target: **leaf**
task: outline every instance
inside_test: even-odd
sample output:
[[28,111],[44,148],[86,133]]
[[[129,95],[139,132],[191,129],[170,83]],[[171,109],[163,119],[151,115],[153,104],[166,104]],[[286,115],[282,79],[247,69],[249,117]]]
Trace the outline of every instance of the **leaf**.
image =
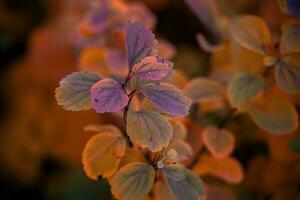
[[107,49],[103,48],[95,47],[87,47],[89,48],[84,48],[81,53],[79,59],[79,64],[78,64],[80,69],[83,70],[98,74],[107,75],[109,74],[108,69],[105,62],[105,58],[107,55]]
[[92,104],[93,108],[95,109],[97,113],[112,112],[116,112],[120,110],[125,107],[128,103],[129,99],[128,97],[122,88],[122,85],[118,82],[113,79],[103,79],[92,86],[91,90]]
[[154,193],[155,199],[160,200],[176,200],[173,195],[168,185],[163,181],[159,181],[161,180],[157,181],[154,187]]
[[278,2],[283,12],[287,13],[288,14],[292,15],[296,17],[300,17],[300,2],[297,0],[278,0]]
[[272,98],[274,99],[263,99],[259,101],[254,102],[249,108],[249,112],[252,118],[257,125],[264,130],[271,133],[275,134],[280,135],[288,133],[295,131],[298,125],[298,115],[296,111],[294,106],[288,101],[284,99],[278,99]]
[[191,100],[183,94],[183,92],[179,89],[172,85],[166,83],[162,83],[158,85],[153,84],[144,86],[142,89],[142,93],[158,108],[163,111],[171,115],[176,116],[180,115],[181,116],[187,116],[191,105]]
[[118,134],[111,132],[104,132],[94,136],[89,140],[84,149],[83,153],[82,162],[83,160],[84,169],[88,177],[92,179],[97,180],[99,176],[109,177],[113,175],[117,170],[121,160],[125,153],[126,147],[126,141],[123,137]]
[[185,125],[184,125],[182,121],[174,119],[169,121],[173,128],[173,139],[175,139],[182,140],[186,138],[187,134],[187,129]]
[[158,44],[158,54],[159,56],[168,60],[170,60],[174,58],[177,52],[177,50],[175,46],[171,43],[168,41],[163,39],[159,39]]
[[215,44],[207,40],[207,39],[202,33],[198,33],[196,36],[197,41],[199,46],[201,47],[203,51],[209,53],[213,53],[219,51],[221,51],[223,47],[223,45],[218,43]]
[[106,124],[104,125],[89,125],[84,127],[84,131],[89,132],[99,132],[97,133],[106,132],[110,132],[118,134],[121,136],[122,135],[121,131],[117,126],[110,124]]
[[227,130],[223,129],[219,129],[213,126],[211,126],[204,129],[202,135],[203,140],[204,144],[212,155],[217,158],[224,158],[229,156],[232,152],[234,148],[235,143],[235,139],[233,133]]
[[262,74],[266,67],[265,68],[264,61],[264,56],[260,54],[246,48],[245,48],[236,42],[232,42],[231,47],[232,61],[231,61],[234,67],[240,71],[246,72],[247,73],[259,75]]
[[165,180],[173,195],[174,199],[179,200],[198,200],[203,198],[204,196],[204,187],[202,182],[200,178],[195,174],[191,171],[185,168],[186,167],[181,167],[177,165],[173,166],[170,166],[163,169]]
[[299,94],[300,92],[300,60],[299,58],[289,57],[284,57],[280,62],[275,65],[275,76],[278,87],[279,87],[286,92],[290,94]]
[[231,157],[229,157],[222,159],[218,159],[208,155],[203,154],[200,158],[193,170],[194,171],[201,176],[204,175],[210,175],[215,176],[230,184],[238,184],[242,181],[244,177],[244,173],[241,165],[238,160],[235,159]]
[[211,31],[216,34],[219,30],[219,24],[221,17],[219,10],[219,9],[215,0],[185,0],[185,2],[190,9],[197,17],[199,21],[200,21]]
[[280,42],[281,47],[281,51],[283,54],[294,53],[300,52],[300,25],[298,22],[294,21],[289,21],[287,24],[286,22],[282,28],[282,32],[281,43]]
[[266,47],[268,47],[272,44],[271,35],[269,30],[265,22],[259,17],[249,15],[238,18],[236,21],[235,20],[232,24],[230,28],[230,33],[234,40],[244,47],[253,51],[261,54],[265,54],[266,52]]
[[128,61],[129,68],[132,68],[135,64],[139,63],[142,59],[148,56],[154,55],[158,52],[154,52],[156,51],[157,42],[152,32],[144,27],[141,23],[135,23],[129,22],[126,27],[125,30],[126,49]]
[[290,140],[288,145],[290,150],[294,152],[299,154],[300,152],[300,138],[299,136],[294,138],[293,138]]
[[164,78],[170,74],[171,72],[171,70],[168,63],[164,60],[156,56],[148,56],[143,59],[132,68],[132,76],[136,76],[142,79],[151,80],[160,80]]
[[208,78],[194,78],[185,86],[184,90],[186,95],[191,98],[194,102],[204,102],[213,100],[218,99],[223,99],[225,96],[225,91],[222,85],[216,81],[213,80]]
[[180,161],[186,160],[192,157],[193,153],[193,152],[192,148],[190,144],[182,140],[180,140],[176,139],[178,140],[173,140],[168,147],[169,150],[174,149],[177,153],[178,154],[177,159]]
[[161,150],[162,148],[167,146],[172,138],[172,127],[169,123],[168,120],[158,113],[150,111],[144,111],[134,112],[129,109],[127,116],[127,132],[132,142],[138,144],[144,148],[149,148],[152,152],[156,152]]
[[264,79],[262,76],[258,76],[245,73],[237,73],[230,82],[228,88],[228,96],[231,103],[233,107],[235,107],[241,110],[243,110],[247,109],[248,105],[251,101],[258,93],[260,91],[264,89]]
[[81,72],[75,72],[67,76],[63,79],[60,81],[59,86],[55,91],[55,96],[58,104],[64,107],[66,110],[79,111],[83,110],[87,110],[91,108],[91,103],[90,90],[91,86],[100,80],[101,80],[101,77],[95,74],[83,71],[79,71]]
[[146,196],[150,191],[152,187],[154,182],[155,174],[154,168],[150,165],[146,163],[136,162],[128,164],[119,171],[117,173],[113,178],[111,181],[112,188],[112,192],[117,199],[124,200],[139,200]]

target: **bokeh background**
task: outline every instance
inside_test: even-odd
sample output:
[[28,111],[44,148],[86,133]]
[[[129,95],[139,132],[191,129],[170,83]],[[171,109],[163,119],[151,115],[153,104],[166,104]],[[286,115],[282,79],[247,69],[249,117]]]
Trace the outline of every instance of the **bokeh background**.
[[[83,171],[81,161],[81,153],[84,145],[92,135],[83,131],[84,125],[106,122],[112,120],[109,115],[96,115],[93,111],[77,112],[67,112],[57,105],[54,96],[54,91],[61,79],[66,75],[78,69],[78,56],[70,40],[70,34],[86,9],[85,0],[0,0],[0,86],[1,90],[0,111],[0,199],[6,200],[23,198],[30,199],[92,200],[96,199],[107,200],[112,199],[108,185],[104,180],[92,181],[87,178]],[[217,180],[221,188],[211,188],[215,192],[221,190],[221,194],[226,193],[232,199],[250,200],[255,199],[264,199],[295,200],[300,199],[300,162],[299,155],[289,150],[288,145],[288,140],[300,132],[284,137],[272,136],[257,129],[246,117],[234,119],[241,125],[237,137],[238,143],[233,155],[241,162],[245,170],[245,179],[240,185],[229,185]],[[177,53],[174,59],[176,68],[182,71],[187,77],[206,76],[211,70],[209,66],[210,55],[200,49],[195,38],[196,33],[203,32],[209,39],[213,40],[209,32],[190,11],[182,0],[143,0],[157,17],[156,35],[169,41],[176,47]],[[273,31],[278,31],[284,18],[275,0],[218,0],[223,13],[229,16],[248,13],[259,15],[265,19]],[[216,119],[218,115],[211,114],[211,118]],[[211,181],[209,177],[204,180]]]

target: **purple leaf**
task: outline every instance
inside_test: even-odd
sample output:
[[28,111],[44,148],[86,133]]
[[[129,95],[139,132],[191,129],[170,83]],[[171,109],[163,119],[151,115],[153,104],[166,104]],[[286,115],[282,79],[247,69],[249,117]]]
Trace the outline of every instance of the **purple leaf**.
[[93,108],[95,109],[97,113],[112,112],[116,112],[120,110],[126,106],[128,102],[128,97],[123,89],[121,84],[113,79],[103,79],[92,86],[91,90],[92,104]]
[[142,24],[129,22],[126,26],[125,31],[126,48],[129,67],[130,68],[132,68],[135,64],[139,62],[144,58],[148,56],[154,55],[157,53],[156,50],[157,42],[153,33],[149,30],[145,28]]
[[135,65],[134,66],[132,70],[132,75],[135,76],[136,76],[142,79],[151,80],[160,80],[170,74],[171,70],[168,63],[164,60],[163,60],[156,56],[150,56],[143,59],[143,60]]
[[192,101],[187,97],[185,96],[181,90],[172,85],[164,83],[162,83],[158,85],[155,84],[147,85],[142,88],[142,91],[145,96],[149,98],[149,99],[156,107],[165,112],[171,115],[176,116],[181,115],[179,116],[184,116],[188,115],[189,109],[191,105]]

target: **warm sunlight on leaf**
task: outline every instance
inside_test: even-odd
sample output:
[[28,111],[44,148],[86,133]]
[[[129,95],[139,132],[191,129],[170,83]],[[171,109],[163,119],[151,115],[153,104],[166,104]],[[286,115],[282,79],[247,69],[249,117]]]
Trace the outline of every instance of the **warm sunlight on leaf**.
[[264,56],[260,54],[246,48],[240,45],[236,42],[232,42],[231,47],[231,57],[233,66],[237,69],[244,72],[257,75],[262,73],[265,69],[264,62]]
[[244,47],[248,49],[261,54],[265,54],[266,52],[266,47],[268,47],[273,44],[272,43],[271,35],[269,30],[266,24],[263,20],[262,18],[256,16],[248,15],[249,16],[245,16],[241,17],[234,21],[230,28],[230,33],[234,40]]
[[229,157],[222,159],[218,159],[208,155],[202,155],[199,160],[197,164],[193,170],[194,171],[201,176],[202,175],[211,175],[221,179],[231,184],[238,184],[243,180],[244,176],[243,168],[242,167],[238,160],[235,159],[231,157]]
[[223,129],[218,129],[217,127],[211,126],[206,128],[205,128],[202,135],[204,144],[212,155],[217,158],[225,158],[229,156],[232,152],[234,148],[235,144],[235,139],[233,133],[227,130]]
[[154,168],[150,165],[145,163],[135,162],[130,164],[129,164],[124,167],[112,178],[111,182],[112,188],[112,192],[114,196],[121,200],[139,200],[146,196],[150,191],[152,187],[154,182],[155,174]]
[[104,132],[96,135],[91,138],[86,145],[83,152],[83,156],[82,161],[83,161],[84,169],[88,177],[92,179],[97,180],[100,176],[109,177],[113,175],[117,170],[121,160],[125,153],[126,147],[126,143],[125,139],[121,136],[112,132]]
[[102,48],[92,47],[88,47],[90,48],[86,48],[81,52],[78,63],[80,69],[98,74],[104,75],[108,75],[109,71],[105,61],[107,53],[106,49]]
[[144,148],[148,148],[154,152],[160,151],[162,148],[167,146],[172,138],[173,134],[172,133],[172,127],[168,121],[168,120],[158,113],[150,111],[144,111],[134,112],[129,109],[127,117],[127,132],[132,142],[137,144]]

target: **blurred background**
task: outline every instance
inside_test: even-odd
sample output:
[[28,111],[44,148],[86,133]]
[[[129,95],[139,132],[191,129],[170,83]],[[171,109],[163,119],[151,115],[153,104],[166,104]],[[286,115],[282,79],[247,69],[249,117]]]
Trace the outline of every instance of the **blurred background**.
[[[82,170],[81,155],[84,145],[92,134],[83,132],[83,127],[87,125],[110,121],[110,116],[106,115],[98,116],[94,111],[76,112],[70,112],[57,105],[54,96],[54,91],[61,79],[66,75],[78,69],[78,55],[70,39],[70,34],[86,10],[86,1],[80,0],[0,0],[0,79],[1,83],[0,116],[0,199],[6,200],[23,198],[30,199],[92,200],[96,199],[107,200],[112,199],[108,185],[104,180],[92,181],[87,178]],[[299,154],[290,151],[288,147],[290,138],[299,135],[299,131],[291,135],[282,137],[274,136],[259,131],[246,116],[236,119],[243,128],[237,131],[237,145],[234,155],[242,164],[245,170],[245,179],[240,185],[230,185],[207,177],[207,182],[217,182],[222,188],[211,188],[214,192],[220,190],[232,199],[250,200],[255,199],[270,199],[295,200],[300,199],[300,171]],[[211,56],[200,49],[195,38],[196,33],[203,32],[209,39],[213,40],[210,33],[200,21],[195,17],[182,0],[143,0],[157,18],[155,33],[160,37],[166,39],[176,47],[177,51],[174,61],[176,68],[180,70],[189,78],[208,75],[211,71],[209,62]],[[240,14],[250,13],[262,16],[274,32],[279,31],[283,17],[275,0],[218,0],[222,12],[229,16]],[[210,118],[216,118],[217,114],[211,114]]]

